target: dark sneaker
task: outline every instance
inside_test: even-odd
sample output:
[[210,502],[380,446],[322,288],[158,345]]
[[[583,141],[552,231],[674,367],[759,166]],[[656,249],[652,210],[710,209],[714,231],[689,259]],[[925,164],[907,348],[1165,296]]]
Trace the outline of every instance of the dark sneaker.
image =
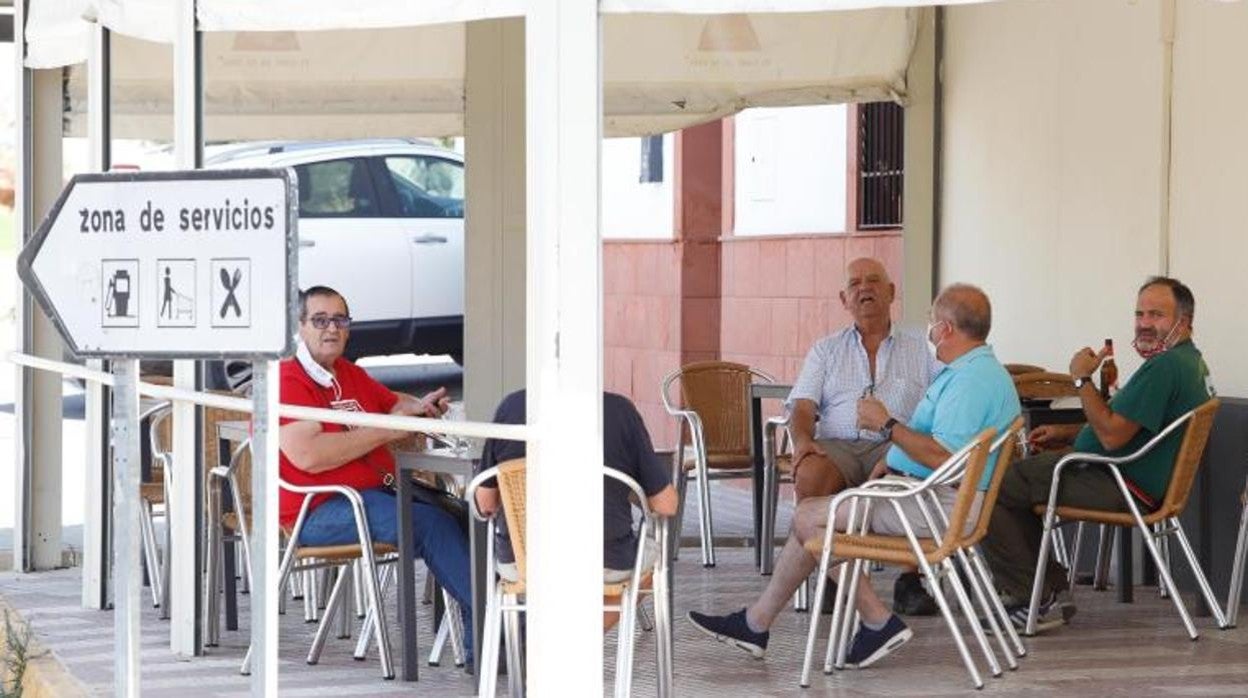
[[938,607],[934,599],[925,589],[918,573],[908,572],[900,575],[895,582],[894,593],[893,611],[897,614],[911,616],[933,616],[937,614]]
[[744,608],[739,611],[728,615],[718,616],[691,611],[687,615],[690,622],[697,629],[719,641],[743,650],[760,659],[764,657],[769,638],[769,632],[755,632],[749,628],[746,618],[746,612]]
[[852,641],[846,657],[847,666],[855,668],[865,668],[873,664],[904,644],[911,639],[913,633],[897,615],[891,615],[884,627],[879,630],[872,630],[861,624]]
[[[1068,590],[1051,592],[1042,599],[1037,611],[1036,633],[1042,632],[1056,628],[1067,623],[1075,614],[1076,610]],[[1021,633],[1026,627],[1029,608],[1029,604],[1024,603],[1007,606],[1007,613],[1016,630]]]

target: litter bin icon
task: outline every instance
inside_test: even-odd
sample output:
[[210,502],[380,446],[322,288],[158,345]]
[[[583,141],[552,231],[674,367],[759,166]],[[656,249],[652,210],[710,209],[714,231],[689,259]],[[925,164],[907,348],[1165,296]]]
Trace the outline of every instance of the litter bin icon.
[[131,292],[129,271],[125,269],[116,269],[108,284],[105,311],[109,317],[129,317],[128,308]]

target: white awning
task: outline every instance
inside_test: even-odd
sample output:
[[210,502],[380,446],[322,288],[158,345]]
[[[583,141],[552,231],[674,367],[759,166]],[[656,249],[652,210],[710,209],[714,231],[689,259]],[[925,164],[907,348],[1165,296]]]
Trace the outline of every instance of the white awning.
[[[604,18],[604,132],[614,136],[670,131],[725,116],[748,107],[902,99],[914,31],[908,10],[891,9],[801,14],[709,15],[619,14]],[[465,23],[456,22],[413,27],[305,32],[209,32],[204,34],[205,136],[209,141],[280,138],[310,139],[379,136],[443,136],[463,133]],[[171,47],[118,35],[113,39],[112,126],[115,137],[164,140],[171,132]],[[69,83],[71,133],[85,134],[86,70],[74,68]]]
[[[459,135],[463,130],[466,21],[523,15],[526,0],[380,0],[354,5],[325,0],[199,0],[199,25],[204,29],[206,137],[210,140]],[[915,32],[909,7],[938,4],[931,0],[602,0],[604,36],[603,98],[606,135],[632,135],[670,131],[719,118],[750,107],[906,99],[905,76]],[[113,129],[116,137],[166,138],[170,134],[172,3],[162,0],[44,0],[30,5],[28,67],[47,68],[84,62],[90,18],[113,30]],[[72,70],[70,81],[70,130],[85,134],[85,71]]]

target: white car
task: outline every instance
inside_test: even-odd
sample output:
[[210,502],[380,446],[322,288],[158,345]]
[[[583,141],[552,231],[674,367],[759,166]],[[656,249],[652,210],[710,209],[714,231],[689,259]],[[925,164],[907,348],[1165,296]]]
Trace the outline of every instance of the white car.
[[299,194],[299,288],[325,284],[341,292],[348,302],[352,319],[349,357],[405,353],[449,354],[462,365],[464,293],[464,166],[461,154],[419,141],[389,139],[327,142],[280,142],[239,145],[218,151],[206,160],[207,168],[290,167],[297,173]]

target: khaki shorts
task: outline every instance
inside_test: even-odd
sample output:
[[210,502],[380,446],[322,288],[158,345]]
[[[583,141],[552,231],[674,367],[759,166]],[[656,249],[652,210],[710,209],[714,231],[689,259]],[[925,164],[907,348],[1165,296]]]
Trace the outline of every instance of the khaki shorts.
[[[642,569],[643,575],[653,568],[658,556],[658,544],[653,538],[647,538],[643,547],[643,564]],[[632,577],[633,569],[620,570],[608,568],[604,568],[604,583],[613,584],[627,581]],[[500,563],[496,565],[499,576],[506,582],[518,582],[519,575],[516,563]]]
[[[889,501],[876,499],[872,502],[870,526],[872,533],[891,536],[905,536],[905,530],[894,506]],[[916,536],[920,538],[933,537],[915,498],[906,498],[899,503]],[[945,485],[937,485],[934,490],[942,510],[948,515],[952,512],[958,491],[956,487]],[[973,530],[977,522],[984,494],[979,491],[973,501],[967,518],[964,534]],[[919,482],[914,478],[890,473],[882,479],[913,483]],[[930,505],[930,496],[927,500],[929,511],[935,519],[938,526],[943,526],[943,521],[940,516]]]
[[848,487],[855,487],[864,483],[877,463],[885,457],[891,442],[884,440],[879,441],[834,439],[820,439],[816,442],[822,447],[842,475]]

